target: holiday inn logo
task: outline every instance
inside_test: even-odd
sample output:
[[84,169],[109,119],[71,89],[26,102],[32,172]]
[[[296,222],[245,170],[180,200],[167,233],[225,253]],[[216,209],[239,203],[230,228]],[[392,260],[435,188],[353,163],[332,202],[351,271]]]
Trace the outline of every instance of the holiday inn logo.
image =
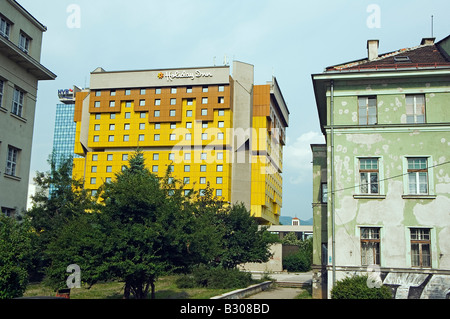
[[210,72],[204,72],[200,70],[190,71],[185,70],[181,71],[173,71],[159,72],[157,75],[158,79],[162,79],[166,77],[167,81],[172,81],[178,79],[189,79],[193,80],[197,78],[202,78],[213,77],[212,73]]

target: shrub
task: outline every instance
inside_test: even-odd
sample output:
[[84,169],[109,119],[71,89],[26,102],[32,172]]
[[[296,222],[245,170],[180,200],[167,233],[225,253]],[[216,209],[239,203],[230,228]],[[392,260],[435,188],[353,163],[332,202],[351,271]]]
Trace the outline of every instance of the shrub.
[[253,283],[250,273],[241,272],[237,269],[226,269],[219,267],[212,268],[205,266],[199,266],[193,269],[192,273],[181,276],[176,282],[178,288],[189,288],[202,287],[214,289],[233,289],[244,288]]
[[284,258],[283,259],[283,268],[290,272],[305,272],[311,270],[311,257],[307,252],[299,250],[299,251]]
[[331,292],[331,298],[334,299],[392,299],[392,294],[390,288],[387,286],[383,285],[379,288],[369,288],[367,283],[368,275],[362,275],[356,276],[348,277],[342,280],[337,281]]

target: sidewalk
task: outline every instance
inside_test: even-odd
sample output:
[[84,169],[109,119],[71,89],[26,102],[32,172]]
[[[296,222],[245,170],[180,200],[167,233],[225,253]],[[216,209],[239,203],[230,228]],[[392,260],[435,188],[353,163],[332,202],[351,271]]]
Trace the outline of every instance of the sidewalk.
[[[294,285],[305,284],[311,284],[312,278],[312,272],[300,273],[292,273],[282,272],[280,273],[272,273],[268,274],[269,278],[273,279],[278,283],[282,283],[288,286],[286,287],[280,287],[280,286],[266,290],[248,297],[245,299],[293,299],[297,296],[302,292],[302,288]],[[257,273],[253,272],[251,276],[255,279],[259,279],[265,274],[261,273]],[[287,287],[292,284],[294,287]]]

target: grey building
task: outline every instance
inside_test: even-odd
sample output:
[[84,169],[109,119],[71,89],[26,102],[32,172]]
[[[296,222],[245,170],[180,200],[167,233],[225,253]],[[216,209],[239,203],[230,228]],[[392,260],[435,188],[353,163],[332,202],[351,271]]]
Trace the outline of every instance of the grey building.
[[26,209],[30,166],[33,132],[38,81],[55,79],[56,75],[40,64],[42,37],[47,28],[37,20],[15,0],[5,0],[0,2],[0,135],[0,205],[2,214],[13,215]]

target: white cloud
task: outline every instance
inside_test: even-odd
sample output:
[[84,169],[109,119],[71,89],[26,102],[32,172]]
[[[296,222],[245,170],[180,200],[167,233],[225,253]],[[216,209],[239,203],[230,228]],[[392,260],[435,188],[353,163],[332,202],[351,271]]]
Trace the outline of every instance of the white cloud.
[[283,175],[287,182],[291,184],[299,184],[310,181],[312,170],[312,154],[310,145],[313,144],[325,143],[324,138],[322,134],[317,132],[310,131],[299,135],[291,144],[288,138],[287,144],[284,149],[284,173]]

